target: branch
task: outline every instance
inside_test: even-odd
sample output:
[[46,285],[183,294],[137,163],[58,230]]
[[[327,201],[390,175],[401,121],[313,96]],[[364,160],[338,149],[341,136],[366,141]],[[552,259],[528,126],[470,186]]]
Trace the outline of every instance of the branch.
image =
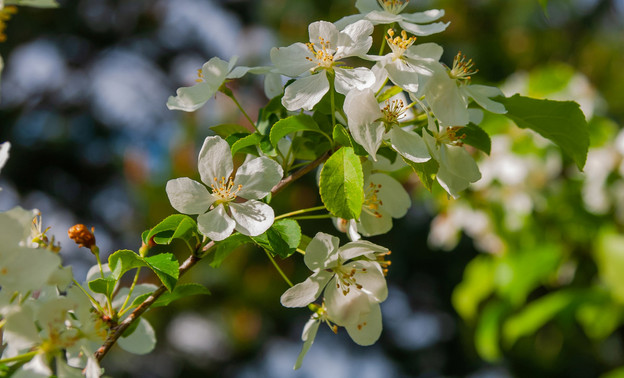
[[[130,326],[136,320],[168,289],[163,284],[146,299],[129,315],[120,323],[111,329],[107,338],[103,344],[94,354],[95,358],[100,362],[116,342]],[[282,180],[272,188],[271,193],[273,196],[290,184],[315,168],[329,158],[331,151],[329,151],[318,158]],[[186,259],[179,268],[179,278],[202,259],[196,255],[200,253],[194,253]],[[213,240],[204,247],[202,251],[207,251],[215,245]]]

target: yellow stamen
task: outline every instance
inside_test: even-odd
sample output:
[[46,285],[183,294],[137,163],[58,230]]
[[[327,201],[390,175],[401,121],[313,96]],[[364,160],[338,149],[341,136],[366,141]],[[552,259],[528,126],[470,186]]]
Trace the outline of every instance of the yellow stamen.
[[6,22],[9,21],[12,16],[13,15],[17,13],[17,7],[15,6],[6,6],[2,9],[0,9],[0,42],[4,42],[7,38],[5,34],[4,35],[4,31],[6,28]]
[[216,177],[214,177],[214,184],[211,185],[212,191],[212,195],[216,197],[215,206],[219,204],[224,203],[230,202],[236,199],[237,195],[243,186],[240,184],[235,187],[234,181],[231,177],[228,179],[222,176],[220,180]]
[[461,54],[461,50],[455,57],[453,62],[453,66],[449,72],[449,76],[454,79],[461,80],[469,81],[471,79],[471,75],[478,73],[478,69],[473,70],[474,64],[473,59],[466,60],[466,56]]
[[409,1],[410,0],[378,0],[379,5],[386,11],[393,14],[397,14],[401,12],[407,5]]
[[306,43],[306,45],[312,54],[312,57],[306,57],[306,59],[317,64],[317,67],[328,68],[332,67],[334,63],[334,57],[335,51],[332,50],[330,42],[319,36],[319,44],[310,43]]
[[401,31],[401,35],[394,37],[395,33],[393,29],[389,29],[387,33],[386,40],[394,55],[393,60],[400,59],[410,46],[411,47],[416,40],[416,36],[407,37],[406,31]]

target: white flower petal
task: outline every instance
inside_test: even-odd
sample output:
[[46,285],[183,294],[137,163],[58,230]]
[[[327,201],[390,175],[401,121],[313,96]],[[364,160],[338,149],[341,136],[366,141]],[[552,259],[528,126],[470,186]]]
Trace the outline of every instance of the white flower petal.
[[204,214],[198,215],[197,220],[198,230],[204,235],[215,241],[220,241],[226,239],[232,233],[237,223],[226,214],[224,206],[221,204],[214,209]]
[[347,116],[349,129],[355,141],[362,145],[365,150],[369,153],[374,160],[376,160],[376,153],[382,142],[385,132],[385,128],[382,123],[378,121],[383,115],[372,91],[369,89],[362,91],[350,91],[346,96],[343,108]]
[[461,147],[443,145],[440,149],[440,167],[437,174],[437,179],[441,186],[454,198],[458,197],[460,192],[466,189],[472,182],[476,182],[481,178],[481,174],[476,163],[470,154]]
[[402,20],[402,16],[393,14],[385,11],[375,10],[370,12],[366,15],[366,19],[373,23],[374,25],[383,24],[388,24],[396,22],[400,22]]
[[[353,279],[363,288],[359,290],[365,293],[371,298],[378,302],[382,302],[387,298],[388,292],[385,278],[379,263],[365,260],[358,260],[343,265],[343,267],[356,270]],[[351,290],[357,290],[355,287]]]
[[339,32],[335,25],[329,22],[325,21],[318,21],[310,24],[308,28],[309,36],[310,43],[314,44],[317,50],[322,50],[321,41],[323,41],[328,46],[330,50],[335,50],[338,45],[338,38]]
[[380,208],[386,211],[394,218],[401,218],[406,214],[411,205],[410,197],[401,183],[390,176],[382,173],[375,173],[368,178],[368,182],[371,182],[377,185],[379,190],[378,197],[381,201]]
[[344,29],[345,27],[358,21],[363,19],[366,16],[362,14],[356,14],[354,15],[349,15],[342,18],[335,22],[334,23],[335,26],[340,30]]
[[127,337],[121,337],[117,340],[117,344],[123,349],[128,352],[141,355],[149,353],[154,349],[156,342],[156,337],[155,332],[150,323],[145,318],[140,318],[139,323],[134,332]]
[[338,44],[339,48],[333,59],[337,60],[345,57],[354,56],[360,56],[366,54],[372,45],[372,39],[371,35],[374,29],[372,23],[366,20],[361,20],[345,27],[340,33],[338,39]]
[[5,142],[1,144],[0,145],[0,170],[3,168],[7,161],[9,157],[9,151],[11,146],[10,142]]
[[405,30],[410,33],[419,36],[426,36],[441,32],[445,30],[450,23],[448,22],[441,22],[423,25],[409,23],[409,22],[402,21],[398,21],[400,26]]
[[250,236],[257,236],[263,233],[270,228],[274,220],[274,211],[272,207],[262,202],[254,200],[250,200],[243,203],[230,203],[230,207],[232,216],[236,222],[236,230],[245,235]]
[[354,287],[345,295],[340,288],[337,287],[337,277],[334,277],[328,284],[324,293],[325,304],[329,318],[337,324],[343,326],[357,322],[361,313],[369,311],[371,301],[368,295]]
[[170,96],[166,104],[168,109],[173,110],[180,110],[190,112],[197,110],[207,102],[211,97],[215,95],[219,87],[217,85],[216,87],[204,82],[202,82],[190,87],[182,87],[176,90],[176,97]]
[[425,144],[422,138],[414,132],[409,132],[404,130],[397,126],[393,126],[389,134],[392,147],[400,154],[413,162],[420,163],[428,161],[431,157]]
[[507,112],[503,104],[494,101],[490,99],[490,97],[503,96],[503,94],[501,90],[495,87],[486,86],[482,85],[467,85],[460,88],[461,91],[469,97],[470,97],[482,107],[490,112],[499,114],[503,114]]
[[439,61],[443,53],[443,48],[435,43],[421,43],[423,44],[413,45],[405,52],[405,56],[413,60],[419,60],[432,63]]
[[388,232],[392,229],[392,217],[386,212],[382,210],[377,211],[381,216],[377,217],[366,212],[362,212],[359,222],[357,224],[357,228],[360,233],[367,237],[384,234]]
[[349,335],[355,343],[364,346],[373,345],[379,338],[382,331],[382,316],[379,304],[375,302],[371,302],[370,305],[369,310],[360,312],[360,315],[355,322],[345,325],[345,327]]
[[281,75],[277,73],[268,73],[265,75],[264,86],[264,91],[267,98],[271,99],[283,93],[283,87],[282,82]]
[[377,0],[357,0],[355,4],[355,6],[360,12],[361,13],[368,13],[374,11],[380,11],[381,9]]
[[242,185],[242,189],[238,192],[238,196],[248,199],[260,199],[266,197],[274,186],[280,181],[283,175],[283,168],[276,162],[267,157],[260,157],[246,162],[237,170],[234,182],[235,186]]
[[228,74],[232,69],[237,61],[238,57],[234,56],[229,61],[225,61],[217,57],[212,58],[202,66],[201,71],[202,77],[204,82],[217,89],[222,85],[226,78]]
[[375,74],[370,69],[362,67],[359,67],[351,69],[335,68],[335,88],[337,92],[346,95],[350,91],[355,89],[362,90],[372,87],[375,83]]
[[318,232],[308,245],[306,249],[306,253],[304,256],[304,261],[306,265],[310,270],[315,271],[335,266],[339,256],[338,254],[339,238],[322,232]]
[[347,261],[351,259],[372,253],[383,253],[388,252],[387,248],[383,247],[365,240],[360,240],[348,243],[343,246],[339,249],[340,256],[343,261]]
[[403,60],[399,59],[385,66],[388,76],[392,82],[408,92],[417,92],[419,87],[419,71],[421,71],[418,67],[408,63]]
[[223,178],[228,179],[233,169],[233,163],[230,148],[227,142],[218,136],[206,137],[199,154],[198,161],[198,168],[201,179],[206,185],[210,186],[216,183],[214,179],[220,180]]
[[464,100],[455,81],[448,76],[445,68],[439,66],[434,69],[434,75],[428,80],[425,91],[425,100],[428,103],[437,119],[444,125],[463,126],[469,122],[469,114],[467,110],[467,104]]
[[435,21],[444,16],[445,10],[431,9],[430,10],[408,14],[403,14],[401,15],[404,20],[412,23],[416,23],[420,24],[427,23]]
[[204,185],[196,181],[186,177],[167,181],[166,191],[172,207],[181,213],[186,214],[202,214],[206,212],[215,200]]
[[311,317],[305,325],[302,335],[302,341],[304,341],[301,352],[298,357],[293,369],[296,370],[300,368],[302,364],[303,359],[312,345],[315,339],[320,323],[320,319],[316,319],[315,317]]
[[277,69],[277,72],[286,76],[295,77],[300,75],[308,71],[316,66],[316,63],[306,59],[306,57],[311,57],[311,52],[305,44],[301,43],[296,43],[286,47],[276,48],[272,48],[270,54],[271,60]]
[[316,105],[329,90],[329,82],[327,78],[325,70],[311,76],[298,79],[293,83],[286,87],[282,103],[288,110],[293,111],[300,110],[298,109],[311,110]]
[[302,282],[293,286],[285,292],[283,294],[280,299],[281,304],[285,307],[304,307],[311,303],[317,298],[318,298],[330,279],[331,279],[335,273],[322,270],[316,273],[315,273]]

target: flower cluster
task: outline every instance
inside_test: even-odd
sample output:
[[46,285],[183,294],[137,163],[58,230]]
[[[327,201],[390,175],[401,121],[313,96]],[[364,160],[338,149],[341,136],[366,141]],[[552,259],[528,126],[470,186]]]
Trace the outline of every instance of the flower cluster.
[[[292,242],[282,224],[273,223],[281,218],[302,219],[295,216],[320,208],[306,209],[276,216],[270,204],[274,188],[290,180],[295,166],[327,159],[319,177],[320,195],[338,230],[346,233],[352,242],[339,248],[339,238],[319,232],[305,248],[304,262],[314,273],[308,279],[286,291],[280,301],[286,307],[311,307],[313,314],[303,333],[304,347],[295,367],[299,367],[316,334],[320,323],[325,321],[334,331],[343,326],[356,343],[368,346],[378,340],[381,330],[381,304],[387,296],[384,271],[389,264],[382,259],[390,251],[360,238],[387,233],[392,227],[393,219],[404,217],[411,204],[409,195],[391,173],[408,165],[419,174],[424,185],[431,189],[433,177],[450,196],[455,197],[482,177],[474,158],[476,150],[465,147],[475,140],[466,137],[467,126],[476,127],[482,117],[482,108],[490,112],[505,113],[505,106],[491,99],[502,94],[497,88],[471,84],[471,77],[478,72],[472,61],[459,52],[448,66],[441,62],[443,48],[433,42],[419,43],[417,38],[444,31],[449,24],[437,21],[445,15],[441,9],[405,14],[408,0],[357,0],[356,7],[361,12],[332,23],[320,20],[309,25],[309,41],[271,49],[271,67],[235,67],[236,57],[226,61],[214,57],[201,67],[195,86],[180,88],[167,104],[170,109],[195,111],[219,91],[231,98],[245,112],[226,83],[248,73],[265,75],[265,93],[276,100],[260,112],[258,122],[249,119],[256,132],[216,131],[219,135],[206,138],[199,156],[198,167],[202,183],[188,178],[172,179],[167,184],[167,194],[172,206],[181,213],[196,215],[199,232],[217,244],[229,238],[256,243],[272,255],[289,254],[275,246]],[[378,25],[384,26],[384,39],[378,44],[379,54],[372,54],[373,32]],[[234,175],[233,156],[244,150],[247,156]],[[281,76],[289,81],[281,88]]]

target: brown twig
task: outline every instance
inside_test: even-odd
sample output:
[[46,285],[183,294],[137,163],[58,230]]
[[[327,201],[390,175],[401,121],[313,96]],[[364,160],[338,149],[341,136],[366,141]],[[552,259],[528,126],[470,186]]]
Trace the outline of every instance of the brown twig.
[[[163,284],[136,308],[120,323],[111,329],[107,338],[101,347],[94,353],[96,360],[101,361],[107,353],[133,322],[139,318],[145,311],[149,309],[158,298],[168,289]],[[289,176],[283,179],[271,189],[271,194],[274,195],[280,191],[288,185],[312,170],[329,158],[332,152],[328,151],[320,157],[295,172]],[[179,268],[179,278],[202,259],[196,255],[200,253],[194,253],[186,259]],[[216,244],[211,240],[203,249],[204,253]]]

